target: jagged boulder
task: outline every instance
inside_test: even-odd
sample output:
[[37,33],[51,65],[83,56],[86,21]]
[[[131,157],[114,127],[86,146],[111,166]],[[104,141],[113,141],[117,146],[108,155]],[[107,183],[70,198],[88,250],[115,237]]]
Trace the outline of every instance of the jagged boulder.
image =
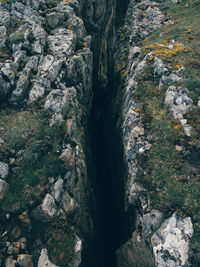
[[68,89],[64,90],[55,89],[47,96],[46,101],[44,105],[44,108],[52,112],[57,113],[61,113],[65,115],[68,109],[69,109],[70,101],[70,93]]
[[0,162],[0,177],[1,179],[5,179],[8,175],[9,171],[9,167],[6,163]]
[[37,267],[45,267],[43,266],[48,267],[57,267],[56,265],[51,262],[50,261],[48,257],[48,253],[47,249],[43,248],[41,251]]
[[0,49],[4,48],[5,46],[6,41],[7,29],[5,26],[0,26]]
[[144,238],[145,236],[145,240],[149,240],[153,234],[159,227],[163,219],[163,216],[161,212],[157,210],[152,210],[152,211],[148,213],[141,216],[141,222]]
[[52,54],[58,58],[62,58],[62,59],[73,54],[74,49],[76,44],[76,36],[72,31],[65,29],[61,28],[55,29],[57,30],[52,31],[52,35],[49,35],[48,38],[48,44],[49,50]]
[[151,242],[155,259],[157,266],[162,267],[172,267],[185,266],[189,266],[188,259],[189,241],[193,234],[193,225],[190,217],[183,218],[179,217],[175,212],[169,219],[165,220],[161,226],[154,234],[151,239]]
[[175,118],[179,118],[180,116],[185,114],[190,110],[192,109],[193,102],[191,98],[188,97],[188,89],[186,88],[171,86],[167,89],[165,100],[165,104],[169,106]]

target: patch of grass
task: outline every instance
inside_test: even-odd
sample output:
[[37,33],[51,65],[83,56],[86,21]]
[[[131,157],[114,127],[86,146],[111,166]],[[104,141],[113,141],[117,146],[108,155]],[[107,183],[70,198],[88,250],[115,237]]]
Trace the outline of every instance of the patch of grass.
[[11,46],[13,44],[17,44],[24,41],[24,33],[22,32],[16,32],[12,34],[11,33],[10,40]]
[[15,212],[19,213],[25,209],[36,200],[40,199],[44,192],[48,183],[48,177],[56,177],[64,174],[64,167],[61,161],[51,155],[44,155],[39,158],[34,164],[21,172],[16,174],[11,172],[7,179],[9,185],[9,189],[4,198],[1,204],[1,208],[2,208],[4,212]]
[[58,157],[58,151],[61,152],[63,139],[64,139],[64,129],[61,127],[49,127],[49,122],[47,114],[43,111],[42,112],[32,109],[24,111],[11,110],[3,109],[0,113],[0,133],[4,143],[0,148],[0,160],[9,163],[11,157],[15,159],[14,165],[10,169],[9,175],[7,179],[9,184],[9,189],[4,198],[2,204],[2,210],[9,212],[18,212],[24,209],[32,202],[40,198],[46,188],[49,177],[56,177],[59,175],[64,175],[65,169]]
[[72,258],[74,251],[74,245],[75,247],[74,238],[70,234],[64,227],[60,227],[53,231],[53,233],[47,242],[49,257],[52,262],[61,267],[67,267],[70,262]]

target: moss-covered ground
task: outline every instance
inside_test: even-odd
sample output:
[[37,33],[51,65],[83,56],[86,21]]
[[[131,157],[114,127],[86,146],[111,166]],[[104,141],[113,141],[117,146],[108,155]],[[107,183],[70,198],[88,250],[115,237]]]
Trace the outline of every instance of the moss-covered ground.
[[0,160],[9,164],[10,168],[9,175],[7,179],[9,185],[9,189],[4,198],[1,204],[1,208],[6,212],[20,212],[35,201],[41,198],[45,191],[49,178],[64,174],[65,169],[58,156],[62,149],[62,144],[64,136],[64,132],[63,128],[55,127],[49,127],[49,119],[47,114],[43,111],[37,111],[33,108],[28,109],[25,111],[6,109],[2,108],[0,112],[0,133],[1,137],[4,141],[4,143],[0,148]]

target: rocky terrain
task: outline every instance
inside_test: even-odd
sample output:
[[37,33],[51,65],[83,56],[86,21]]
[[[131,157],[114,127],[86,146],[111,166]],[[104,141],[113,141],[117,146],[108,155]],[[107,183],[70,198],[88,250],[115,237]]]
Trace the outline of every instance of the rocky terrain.
[[0,0],[0,266],[4,267],[83,267],[182,266],[200,266],[200,244],[199,161],[200,157],[199,148],[200,83],[199,62],[200,54],[199,41],[200,5],[198,0],[132,0],[128,1],[110,0],[45,0]]

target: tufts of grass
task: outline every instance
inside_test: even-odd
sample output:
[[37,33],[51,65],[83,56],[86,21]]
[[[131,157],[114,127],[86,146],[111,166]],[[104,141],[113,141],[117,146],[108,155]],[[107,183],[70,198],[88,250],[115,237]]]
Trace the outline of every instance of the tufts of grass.
[[64,174],[65,170],[64,166],[58,158],[58,151],[61,152],[64,135],[64,129],[61,127],[49,127],[48,115],[43,110],[42,113],[33,109],[24,111],[20,111],[3,109],[0,113],[0,133],[4,143],[0,148],[0,160],[9,163],[11,157],[16,159],[10,170],[9,175],[7,179],[9,184],[9,189],[2,203],[2,210],[9,212],[18,212],[23,210],[30,204],[41,197],[48,183],[48,178]]

